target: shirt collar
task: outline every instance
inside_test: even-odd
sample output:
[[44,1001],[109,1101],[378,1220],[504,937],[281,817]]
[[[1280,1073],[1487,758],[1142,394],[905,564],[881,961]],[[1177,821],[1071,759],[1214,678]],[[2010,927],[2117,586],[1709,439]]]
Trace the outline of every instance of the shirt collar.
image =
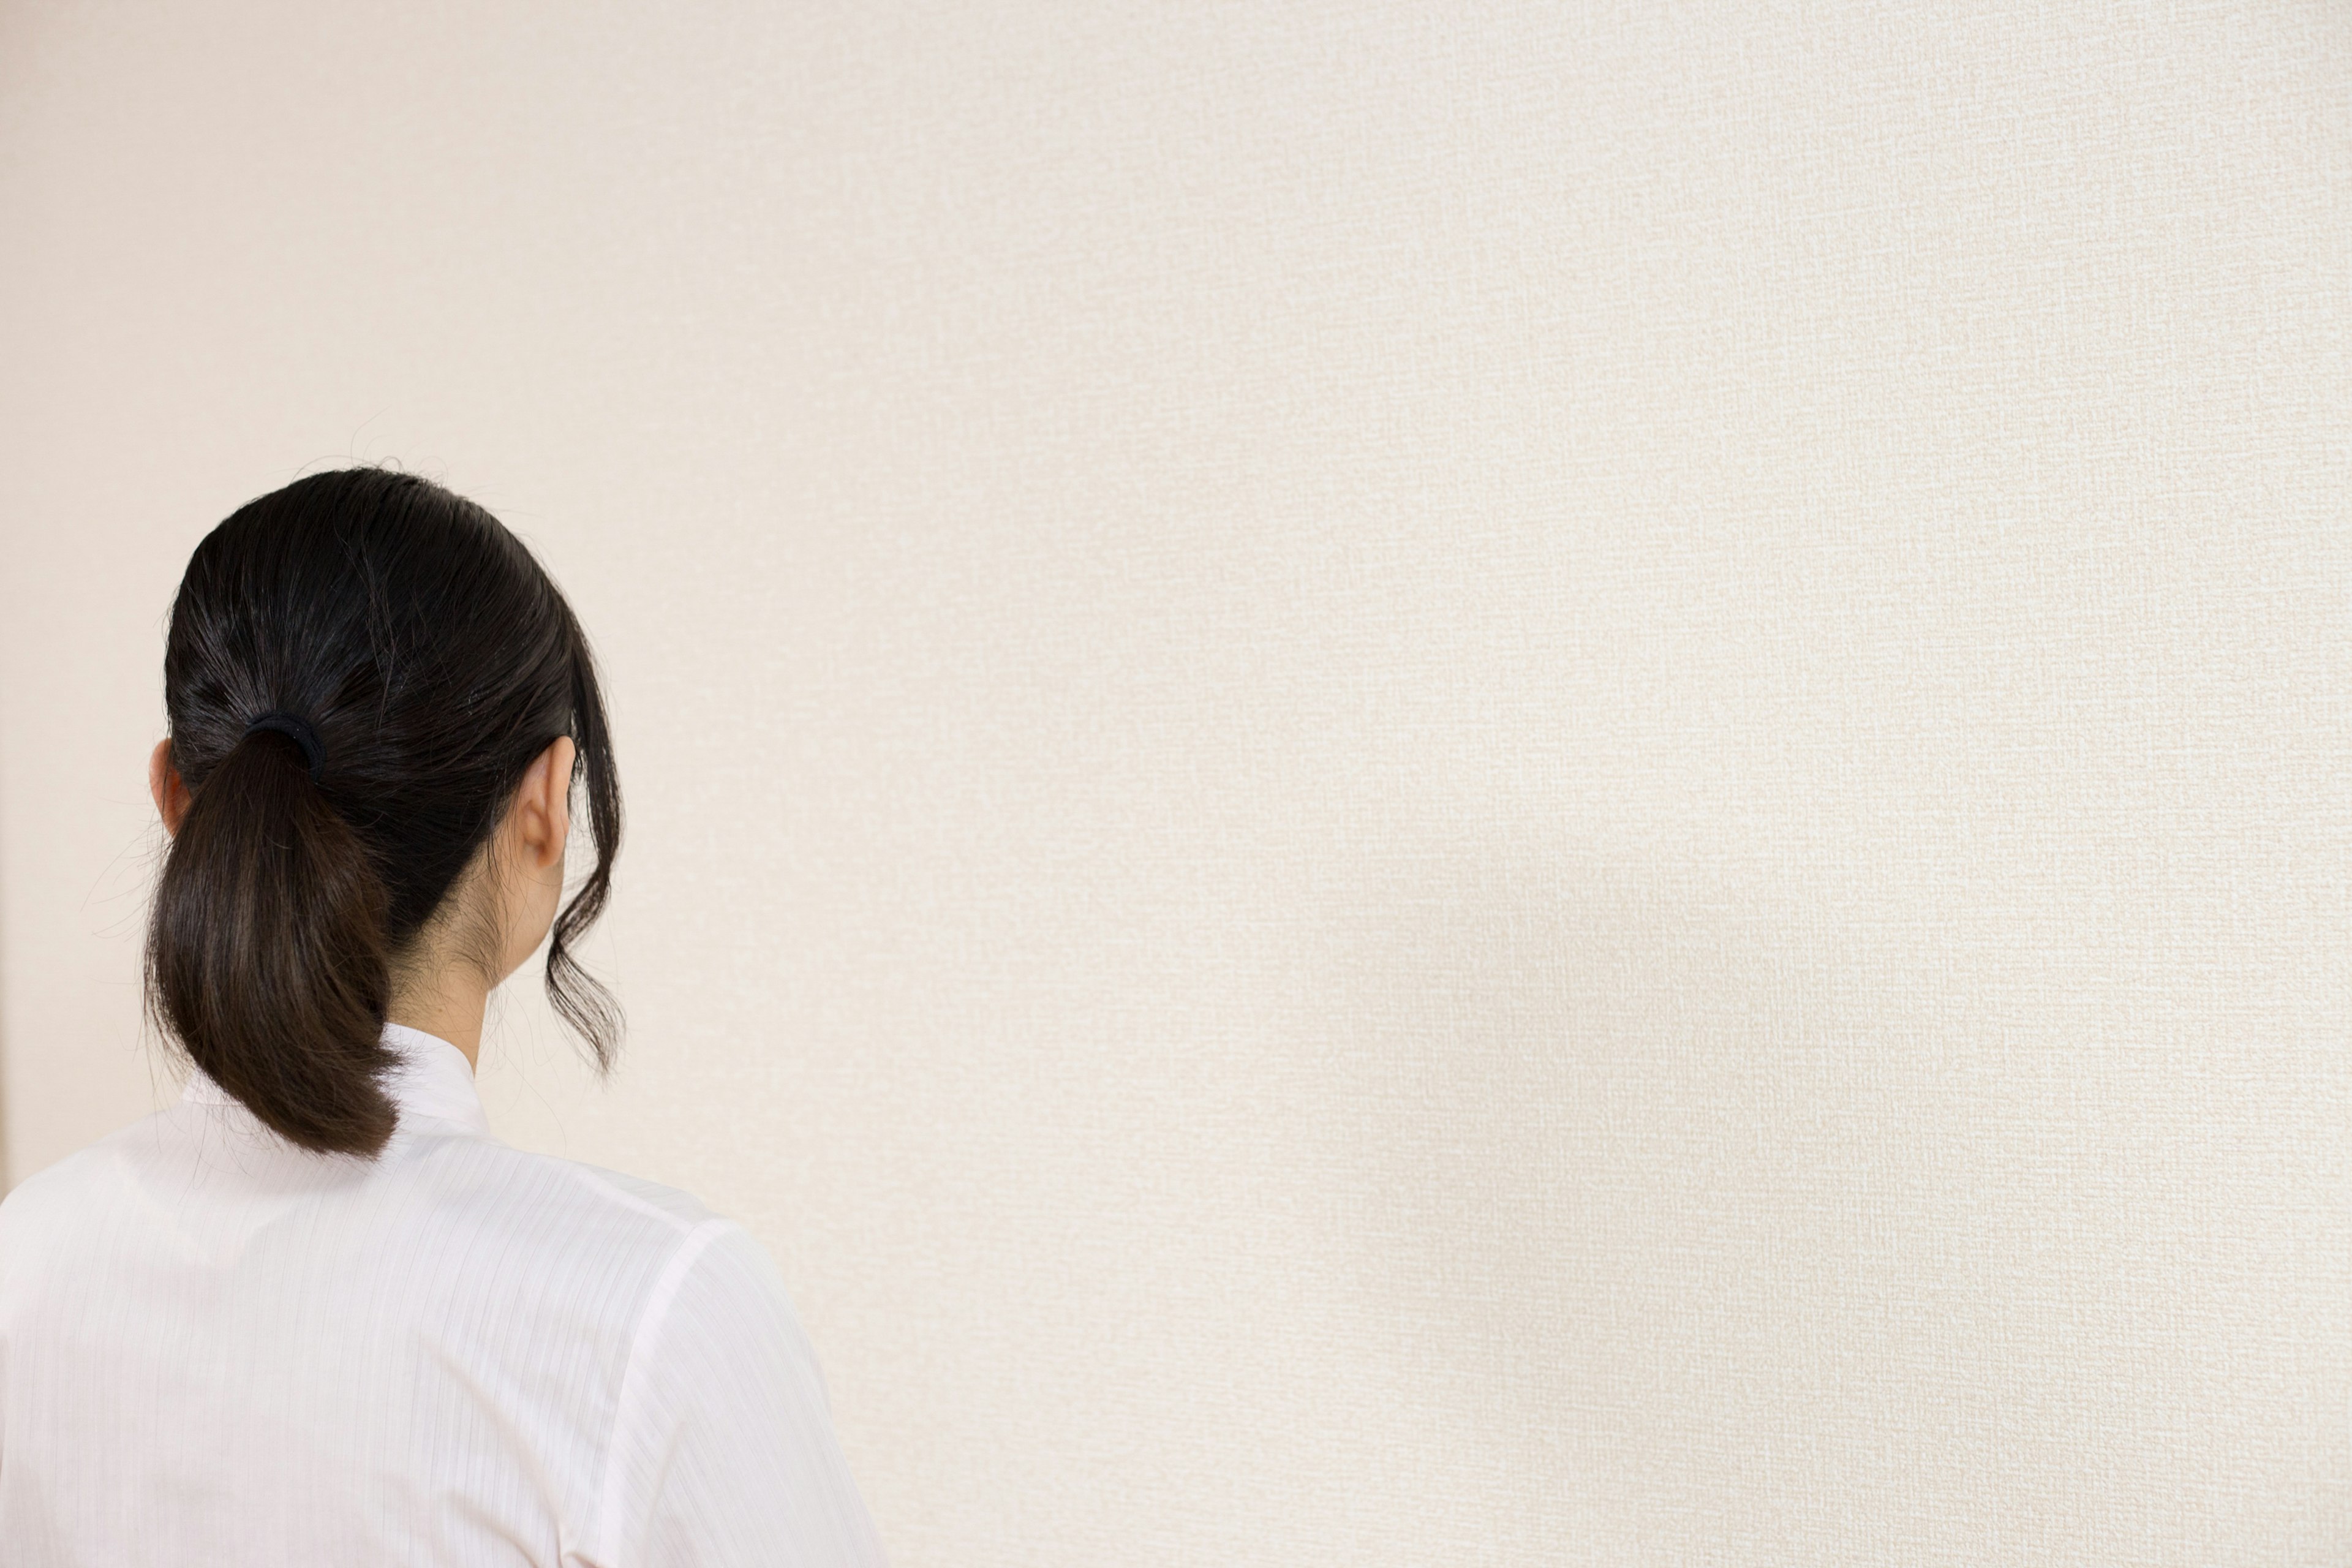
[[[381,1038],[399,1059],[381,1082],[394,1104],[403,1127],[414,1119],[454,1125],[472,1133],[489,1135],[489,1128],[476,1083],[473,1068],[458,1047],[439,1037],[405,1026],[386,1023]],[[235,1104],[234,1098],[199,1068],[192,1072],[182,1095],[182,1102]]]

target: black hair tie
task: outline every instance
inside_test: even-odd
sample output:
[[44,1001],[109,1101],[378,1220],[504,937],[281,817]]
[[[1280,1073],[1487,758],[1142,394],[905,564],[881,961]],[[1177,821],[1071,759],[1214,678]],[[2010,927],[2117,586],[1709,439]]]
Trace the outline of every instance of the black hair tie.
[[297,742],[308,760],[310,774],[314,785],[321,781],[325,749],[320,736],[309,721],[295,713],[273,710],[257,717],[249,722],[244,733],[248,734],[257,730],[267,730],[285,734]]

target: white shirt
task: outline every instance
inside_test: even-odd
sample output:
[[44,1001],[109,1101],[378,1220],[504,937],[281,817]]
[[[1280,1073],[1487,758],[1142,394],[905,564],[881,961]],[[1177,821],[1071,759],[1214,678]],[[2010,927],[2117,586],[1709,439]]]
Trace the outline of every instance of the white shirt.
[[438,1568],[879,1563],[880,1547],[835,1438],[821,1373],[771,1258],[741,1227],[671,1188],[503,1145],[491,1135],[464,1054],[438,1037],[392,1025],[398,1129],[377,1161],[308,1154],[278,1138],[200,1072],[178,1103],[31,1177],[0,1203],[0,1559],[12,1568],[433,1563]]

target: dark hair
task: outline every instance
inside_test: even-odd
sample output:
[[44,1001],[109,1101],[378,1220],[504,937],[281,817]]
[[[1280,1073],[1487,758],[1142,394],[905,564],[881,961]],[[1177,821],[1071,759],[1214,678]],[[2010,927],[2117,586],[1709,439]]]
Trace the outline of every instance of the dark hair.
[[[240,508],[198,543],[173,603],[163,669],[171,759],[192,796],[160,876],[145,951],[148,1015],[204,1071],[277,1132],[307,1150],[374,1155],[394,1131],[397,1113],[378,1080],[396,1058],[383,1040],[393,967],[492,833],[529,766],[555,738],[571,735],[596,847],[596,866],[554,921],[544,969],[551,1004],[609,1071],[622,1020],[611,995],[582,970],[569,948],[607,903],[622,804],[590,647],[568,604],[526,547],[486,510],[422,478],[374,468],[309,476]],[[307,721],[324,751],[317,784],[296,726],[248,728],[272,711]]]

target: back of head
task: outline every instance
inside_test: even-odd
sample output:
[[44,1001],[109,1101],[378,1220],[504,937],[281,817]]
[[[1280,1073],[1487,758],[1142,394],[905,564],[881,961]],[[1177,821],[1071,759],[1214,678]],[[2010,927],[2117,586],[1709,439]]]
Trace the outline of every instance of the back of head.
[[164,668],[171,760],[191,795],[159,880],[145,952],[149,1013],[205,1073],[282,1136],[311,1151],[373,1155],[393,1131],[396,1113],[380,1081],[395,1059],[382,1039],[394,969],[491,835],[529,765],[558,737],[571,735],[597,851],[596,866],[553,921],[545,979],[554,1007],[608,1068],[617,1034],[618,1012],[569,950],[605,904],[620,829],[620,798],[596,676],[585,637],[562,596],[523,544],[485,510],[417,476],[362,468],[310,476],[243,506],[197,545],[173,602]]

